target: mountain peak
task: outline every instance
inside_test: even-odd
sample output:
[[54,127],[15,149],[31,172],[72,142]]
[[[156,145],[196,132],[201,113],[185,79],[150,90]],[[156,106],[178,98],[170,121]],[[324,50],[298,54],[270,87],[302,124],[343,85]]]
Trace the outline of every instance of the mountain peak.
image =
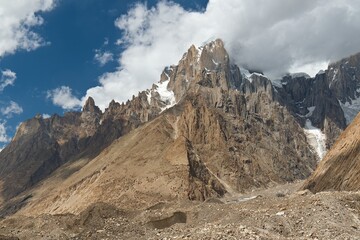
[[92,112],[101,113],[101,111],[98,106],[95,105],[95,102],[93,98],[91,97],[89,97],[86,101],[83,107],[83,112]]
[[220,38],[216,40],[208,43],[202,47],[202,50],[200,58],[200,62],[201,68],[205,68],[209,70],[214,70],[229,63],[229,57],[227,52],[225,49],[223,41]]

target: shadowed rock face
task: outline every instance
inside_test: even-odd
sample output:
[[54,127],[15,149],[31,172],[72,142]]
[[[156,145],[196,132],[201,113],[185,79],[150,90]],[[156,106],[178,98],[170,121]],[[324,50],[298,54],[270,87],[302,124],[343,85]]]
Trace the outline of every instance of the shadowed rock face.
[[[307,118],[310,120],[313,126],[321,129],[326,135],[326,140],[327,150],[331,147],[341,132],[346,126],[346,122],[343,111],[335,95],[329,87],[327,80],[327,76],[324,72],[323,74],[317,74],[314,79],[307,76],[285,76],[281,81],[282,87],[275,87],[280,97],[279,101],[286,106],[303,127]],[[312,113],[308,110],[312,108]]]
[[334,190],[341,191],[356,191],[360,190],[360,118],[359,114],[354,120],[340,136],[334,145],[321,162],[315,171],[305,183],[302,189],[308,189],[314,193],[322,191]]
[[[64,198],[77,197],[76,204],[88,204],[81,195],[81,191],[73,194],[74,189],[89,188],[86,194],[95,193],[87,201],[106,201],[106,197],[115,201],[131,204],[141,204],[135,200],[126,198],[145,195],[155,199],[166,196],[170,199],[187,197],[192,200],[205,200],[212,197],[220,197],[227,193],[241,192],[257,187],[265,187],[270,184],[289,182],[308,177],[317,164],[317,156],[309,146],[303,130],[304,118],[298,115],[306,115],[309,107],[316,106],[310,120],[326,132],[329,139],[329,147],[344,125],[344,119],[339,104],[327,86],[325,75],[318,75],[315,79],[299,78],[283,78],[284,87],[275,88],[270,80],[261,74],[254,74],[247,76],[236,66],[232,64],[221,40],[216,40],[200,48],[191,47],[176,66],[167,67],[161,75],[159,83],[123,104],[112,101],[104,112],[100,111],[92,98],[88,99],[81,112],[67,113],[62,117],[55,115],[47,119],[37,117],[27,121],[22,124],[13,140],[0,154],[0,190],[5,201],[33,187],[42,180],[46,180],[55,170],[76,165],[77,161],[86,159],[87,163],[68,174],[65,180],[69,179],[69,186],[56,186]],[[168,180],[177,179],[172,189],[160,189],[155,183],[148,180],[154,175]],[[130,193],[128,188],[118,187],[130,182],[132,186],[139,179],[145,183],[138,185],[138,190]],[[51,202],[63,203],[57,197],[41,196]],[[117,173],[101,178],[106,169],[113,169]],[[147,184],[153,188],[151,193],[143,186]],[[114,140],[127,136],[127,141]],[[97,191],[108,195],[101,194],[95,195]],[[81,208],[80,205],[69,209]],[[116,184],[108,185],[113,180]],[[168,177],[169,173],[173,174],[172,178]],[[177,153],[172,155],[167,151]],[[94,183],[93,178],[99,178]],[[158,165],[162,167],[154,169]]]
[[343,59],[337,62],[330,64],[326,73],[328,77],[327,80],[330,88],[336,96],[338,100],[344,103],[352,100],[359,97],[360,95],[357,90],[360,86],[360,53],[351,56]]
[[327,81],[330,89],[334,94],[338,100],[344,112],[347,124],[350,124],[360,110],[360,53],[351,56],[343,59],[337,62],[330,64],[327,70],[326,69]]

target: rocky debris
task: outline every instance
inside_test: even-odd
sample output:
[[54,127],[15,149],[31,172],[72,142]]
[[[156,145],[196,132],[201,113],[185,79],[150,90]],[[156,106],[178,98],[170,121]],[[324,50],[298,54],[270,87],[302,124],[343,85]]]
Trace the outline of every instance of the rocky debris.
[[303,187],[303,189],[308,189],[313,192],[326,191],[326,190],[349,191],[356,191],[360,190],[360,136],[360,115],[358,115],[342,134],[331,149],[312,175],[312,176],[308,178]]
[[18,237],[8,236],[0,235],[0,240],[19,240],[19,238]]
[[186,213],[182,212],[174,212],[171,216],[164,218],[155,220],[151,220],[151,221],[147,223],[150,227],[152,227],[156,229],[161,229],[168,228],[175,224],[180,223],[186,223],[187,217]]
[[[359,202],[360,192],[326,192],[315,194],[299,194],[295,192],[300,183],[282,185],[248,194],[260,195],[263,197],[241,202],[235,202],[226,204],[179,201],[162,203],[160,208],[142,209],[130,211],[118,210],[113,206],[101,203],[90,207],[78,215],[67,214],[57,215],[41,215],[37,217],[29,217],[16,215],[0,222],[0,235],[15,236],[21,239],[169,239],[319,239],[356,239],[360,237],[359,226],[360,207]],[[158,228],[148,222],[165,219],[166,224]],[[287,196],[280,198],[274,197],[278,191],[288,192]],[[170,220],[175,218],[182,221]],[[172,224],[167,224],[169,220]]]

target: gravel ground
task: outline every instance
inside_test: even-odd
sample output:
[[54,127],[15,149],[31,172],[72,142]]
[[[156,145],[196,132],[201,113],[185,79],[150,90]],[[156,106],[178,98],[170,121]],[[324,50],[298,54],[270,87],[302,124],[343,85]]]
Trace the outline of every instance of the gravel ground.
[[18,239],[141,239],[278,239],[360,239],[360,192],[325,192],[314,194],[308,191],[294,192],[299,187],[301,183],[283,185],[264,190],[255,191],[247,194],[227,197],[223,199],[211,199],[205,202],[194,202],[186,201],[174,203],[160,203],[148,209],[132,211],[127,211],[116,209],[110,205],[99,203],[89,208],[78,216],[69,214],[61,215],[43,215],[35,217],[15,216],[4,219],[0,222],[0,239]]

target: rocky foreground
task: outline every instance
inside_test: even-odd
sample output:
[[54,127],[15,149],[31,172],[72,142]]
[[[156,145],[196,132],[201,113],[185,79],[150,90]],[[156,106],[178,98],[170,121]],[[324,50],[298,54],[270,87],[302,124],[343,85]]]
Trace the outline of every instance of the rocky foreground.
[[42,215],[36,218],[17,215],[11,217],[0,222],[0,239],[360,239],[360,192],[324,192],[313,194],[309,191],[293,191],[301,187],[302,181],[294,184],[288,184],[236,196],[227,196],[221,199],[210,199],[205,202],[161,202],[149,208],[135,211],[125,211],[106,204],[98,203],[93,205],[78,215],[65,214],[61,215]]

